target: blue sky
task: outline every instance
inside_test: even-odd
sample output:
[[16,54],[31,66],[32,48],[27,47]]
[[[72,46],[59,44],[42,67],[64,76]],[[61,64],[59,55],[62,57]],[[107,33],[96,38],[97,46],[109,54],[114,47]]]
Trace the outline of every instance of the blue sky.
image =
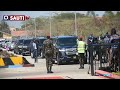
[[[4,14],[5,15],[22,15],[31,16],[29,17],[33,18],[41,16],[49,16],[50,14],[48,13],[52,12],[56,12],[60,13],[61,11],[49,11],[51,12],[47,11],[0,11],[0,20],[2,20]],[[12,27],[20,28],[22,24],[21,23],[20,21],[7,21],[7,22],[11,28]],[[96,11],[94,12],[100,16],[102,16],[104,13],[104,11]],[[86,14],[87,11],[76,11],[80,13]],[[73,11],[62,11],[64,12],[75,12]]]

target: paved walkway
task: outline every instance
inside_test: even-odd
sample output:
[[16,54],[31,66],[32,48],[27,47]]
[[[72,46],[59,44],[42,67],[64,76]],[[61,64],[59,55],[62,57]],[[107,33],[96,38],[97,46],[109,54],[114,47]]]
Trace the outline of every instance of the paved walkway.
[[[97,76],[91,76],[91,74],[87,74],[88,68],[89,67],[88,64],[85,64],[85,68],[83,69],[79,69],[79,64],[67,65],[58,65],[54,64],[53,67],[53,69],[54,73],[50,74],[45,73],[47,72],[46,69],[45,59],[40,59],[39,57],[38,61],[39,59],[38,63],[35,63],[35,67],[29,67],[13,68],[0,68],[0,79],[18,79],[22,78],[20,79],[29,78],[38,78],[51,77],[55,78],[56,77],[60,77],[66,79],[103,79]],[[34,64],[34,59],[30,59],[32,58],[29,56],[25,56],[28,61],[32,64]]]

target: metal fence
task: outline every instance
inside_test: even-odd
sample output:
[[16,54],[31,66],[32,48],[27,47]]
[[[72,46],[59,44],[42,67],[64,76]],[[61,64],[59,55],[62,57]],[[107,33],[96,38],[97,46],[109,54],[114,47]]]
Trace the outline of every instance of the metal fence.
[[[112,72],[112,68],[114,68],[109,65],[109,63],[110,59],[108,55],[108,53],[106,53],[106,52],[108,48],[109,47],[117,45],[115,46],[119,47],[115,50],[117,50],[117,54],[116,52],[117,55],[114,54],[112,57],[112,62],[115,66],[116,67],[116,71],[120,71],[120,43],[115,43],[111,44],[94,44],[88,45],[88,48],[89,56],[88,56],[90,61],[89,66],[88,74],[90,70],[91,71],[91,75],[93,76],[96,75],[95,70],[102,70],[100,69],[107,71],[108,67],[110,71],[108,72]],[[110,57],[113,53],[110,54],[109,52]],[[116,63],[116,65],[114,61],[118,61]]]

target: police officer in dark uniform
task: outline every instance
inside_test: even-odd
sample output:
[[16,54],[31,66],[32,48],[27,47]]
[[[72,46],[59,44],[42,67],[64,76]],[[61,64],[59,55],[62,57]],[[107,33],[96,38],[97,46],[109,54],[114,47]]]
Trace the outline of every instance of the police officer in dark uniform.
[[54,50],[53,43],[51,39],[50,40],[50,36],[47,36],[47,41],[46,39],[43,43],[43,51],[45,55],[46,61],[46,62],[47,73],[54,73],[50,70],[52,70],[52,64],[53,66],[52,62]]
[[88,49],[88,55],[89,53],[88,60],[89,60],[88,62],[90,65],[90,50],[89,45],[94,43],[94,38],[96,38],[92,35],[94,34],[90,34],[87,39]]
[[[111,45],[110,52],[110,59],[109,64],[112,68],[113,66],[113,68],[116,72],[117,69],[117,66],[119,54],[119,46],[117,45]],[[118,35],[115,28],[112,28],[111,30],[110,43],[120,43],[120,35]],[[115,58],[116,59],[113,58],[114,56]]]

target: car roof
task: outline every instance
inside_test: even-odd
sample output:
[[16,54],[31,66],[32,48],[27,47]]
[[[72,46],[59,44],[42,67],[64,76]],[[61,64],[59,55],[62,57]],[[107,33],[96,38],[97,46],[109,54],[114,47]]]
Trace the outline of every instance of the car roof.
[[45,37],[39,37],[36,39],[48,39]]
[[22,39],[25,40],[32,40],[32,38],[28,39]]
[[56,37],[52,37],[55,38],[77,38],[77,36],[54,36]]

